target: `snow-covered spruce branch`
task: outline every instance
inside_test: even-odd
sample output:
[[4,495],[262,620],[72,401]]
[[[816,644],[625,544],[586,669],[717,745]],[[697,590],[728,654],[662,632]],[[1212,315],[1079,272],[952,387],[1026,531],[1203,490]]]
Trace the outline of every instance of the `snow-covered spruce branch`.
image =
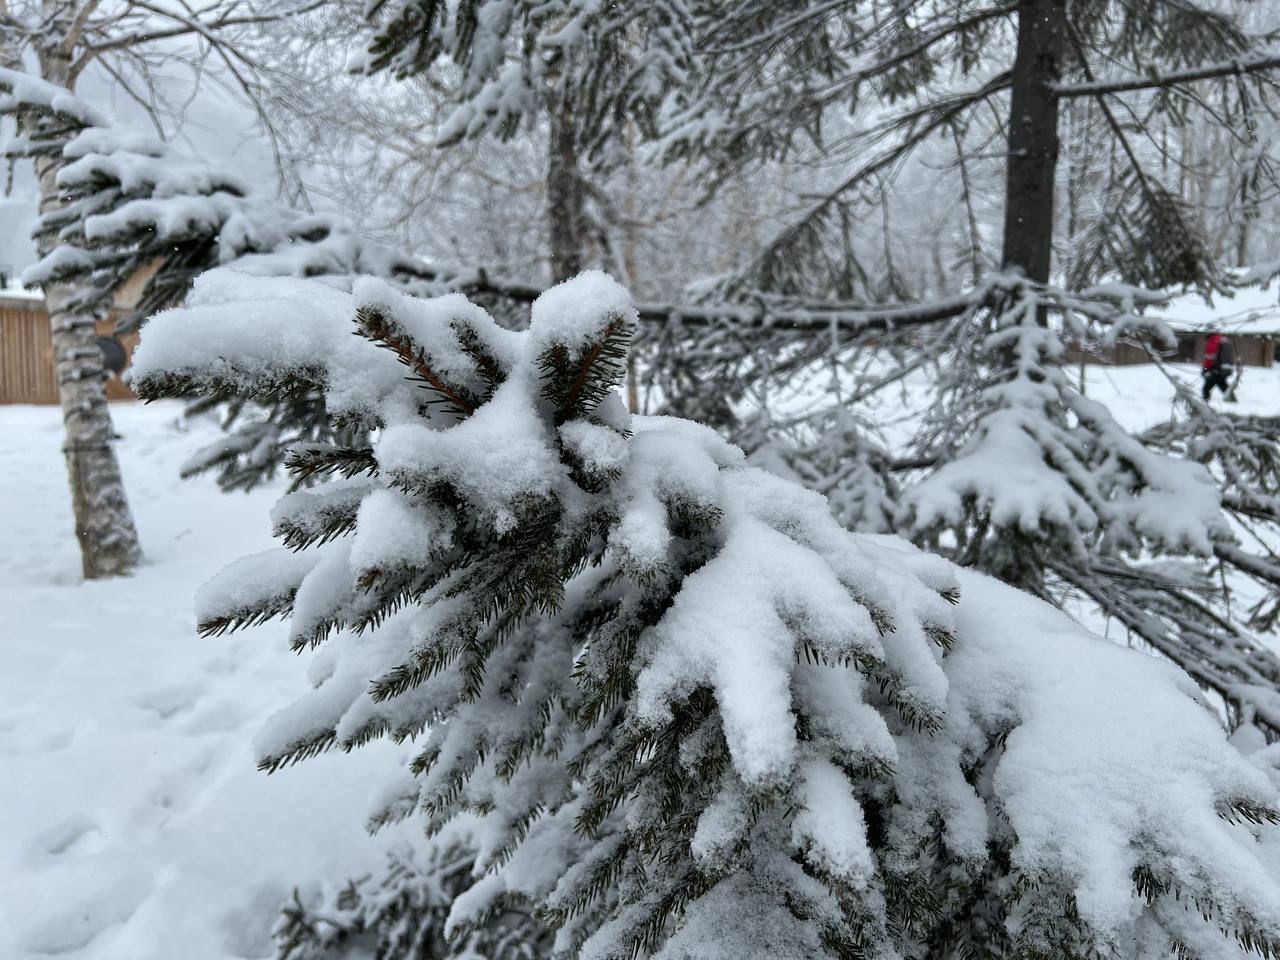
[[108,124],[104,116],[63,87],[45,81],[26,73],[0,66],[0,115],[23,116],[25,122],[22,131],[5,141],[4,148],[6,157],[27,158],[50,155],[59,156],[67,140],[86,127]]
[[[798,116],[820,115],[826,109],[849,100],[851,90],[856,94],[900,71],[906,73],[929,61],[932,48],[1017,13],[1016,3],[957,13],[954,8],[926,12],[923,19],[907,28],[899,17],[885,17],[877,24],[862,25],[857,43],[877,51],[867,55],[847,74],[845,62],[832,69],[815,69],[801,88],[780,97],[777,88],[756,96],[745,95],[743,88],[746,77],[758,82],[768,71],[769,58],[785,54],[785,48],[795,41],[798,55],[811,60],[816,51],[804,48],[804,28],[818,26],[839,8],[839,4],[818,4],[778,23],[770,10],[743,5],[710,21],[699,44],[710,63],[704,68],[704,87],[688,106],[668,119],[663,139],[664,150],[673,158],[708,153],[739,154],[744,161],[754,154],[742,146],[781,122],[796,123]],[[719,88],[733,88],[735,112],[741,117],[725,131],[722,124],[707,122],[707,99]]]
[[[1202,688],[1213,691],[1230,706],[1233,721],[1243,731],[1269,731],[1272,737],[1280,727],[1280,661],[1247,629],[1220,615],[1211,599],[1217,591],[1212,571],[1189,564],[1129,563],[1112,557],[1086,566],[1049,560],[1049,573],[1093,603],[1099,612],[1113,619],[1154,651],[1184,668]],[[1220,548],[1220,554],[1233,548],[1227,545]]]
[[[726,333],[715,339],[657,342],[659,387],[671,408],[711,418],[759,463],[824,493],[845,525],[870,532],[896,531],[1060,602],[1083,601],[1085,609],[1110,618],[1179,665],[1226,702],[1232,725],[1251,719],[1272,730],[1274,711],[1257,709],[1280,681],[1280,661],[1254,634],[1276,627],[1277,560],[1258,535],[1270,530],[1280,478],[1266,423],[1223,421],[1193,398],[1186,399],[1193,416],[1131,438],[1101,406],[1081,396],[1060,360],[1067,340],[1100,347],[1122,342],[1144,346],[1156,360],[1171,344],[1172,332],[1141,310],[1164,300],[1164,294],[1116,284],[1073,293],[1010,276],[992,278],[969,312],[920,336],[879,340],[872,350],[862,338],[788,341],[778,334],[766,344]],[[882,425],[858,406],[923,363],[930,365],[930,388],[912,387],[916,409],[935,390],[935,406],[918,425],[907,448],[877,440]],[[804,415],[740,417],[741,399],[759,406],[792,390],[807,398]],[[942,490],[953,513],[921,523],[916,506]],[[1185,522],[1183,534],[1166,540],[1159,524],[1166,513]],[[1238,589],[1252,581],[1262,598],[1243,599]],[[830,366],[847,387],[828,387]],[[912,413],[912,402],[905,397],[890,406]],[[895,362],[884,374],[886,349]]]
[[0,70],[0,114],[24,116],[23,135],[8,142],[5,150],[12,156],[45,155],[62,162],[56,178],[60,204],[39,219],[34,232],[50,249],[23,277],[26,282],[39,285],[75,282],[78,309],[101,310],[116,290],[142,269],[152,269],[137,309],[124,322],[125,328],[138,325],[148,314],[181,301],[196,274],[233,260],[250,272],[347,277],[362,272],[399,278],[403,283],[431,282],[437,274],[412,259],[360,238],[341,219],[300,214],[249,190],[238,176],[193,158],[168,145],[111,122],[65,89],[19,72]]
[[[974,337],[974,326],[952,329],[935,402],[903,458],[929,464],[917,472],[887,476],[890,458],[881,457],[879,495],[897,503],[896,511],[881,503],[872,515],[853,514],[852,521],[879,530],[892,513],[892,528],[964,563],[987,571],[1049,599],[1082,598],[1104,616],[1113,617],[1226,701],[1234,724],[1250,719],[1275,732],[1278,715],[1262,707],[1280,683],[1280,660],[1250,632],[1272,624],[1261,608],[1252,614],[1233,605],[1230,586],[1213,567],[1219,563],[1262,585],[1266,597],[1277,588],[1277,568],[1266,550],[1254,557],[1240,543],[1251,535],[1247,524],[1233,524],[1230,503],[1251,503],[1264,509],[1276,490],[1274,440],[1248,443],[1206,409],[1190,420],[1137,437],[1122,429],[1105,407],[1080,395],[1061,365],[1065,332],[1086,343],[1089,337],[1136,339],[1158,351],[1172,336],[1161,323],[1124,307],[1030,286],[987,315],[986,335]],[[873,477],[865,477],[860,502],[877,503]]]
[[[274,551],[236,563],[201,591],[197,616],[206,627],[287,615],[295,647],[319,646],[311,691],[271,720],[255,742],[266,770],[382,736],[416,740],[416,758],[380,791],[371,823],[417,815],[433,833],[466,812],[478,821],[474,880],[452,903],[445,931],[465,939],[508,904],[531,903],[556,932],[555,951],[582,958],[732,956],[1083,956],[1222,955],[1234,942],[1267,956],[1280,955],[1280,885],[1262,842],[1280,816],[1269,776],[1233,748],[1191,681],[1176,668],[1098,640],[1040,601],[892,539],[846,532],[819,495],[744,464],[741,452],[702,426],[678,419],[628,417],[617,395],[627,329],[638,321],[625,293],[602,275],[585,275],[538,298],[527,333],[506,331],[459,295],[418,301],[370,279],[345,294],[316,282],[215,272],[197,283],[190,307],[159,316],[144,330],[136,385],[242,381],[247,392],[303,367],[319,370],[330,408],[386,424],[355,474],[282,499],[272,514],[278,532],[304,549]],[[379,340],[410,343],[416,383]],[[440,404],[443,389],[476,403]]]
[[[757,293],[735,301],[641,302],[635,304],[636,317],[645,327],[665,325],[694,329],[713,327],[730,328],[744,333],[780,331],[822,335],[833,330],[854,335],[871,331],[888,331],[938,323],[963,314],[990,293],[990,287],[918,304],[860,304],[775,297]],[[461,270],[436,273],[443,287],[477,297],[491,296],[531,305],[546,288],[500,277],[483,270]]]
[[536,0],[483,0],[451,7],[429,0],[402,0],[394,5],[377,0],[364,8],[370,31],[367,47],[352,68],[369,73],[385,71],[402,78],[426,73],[442,61],[452,61],[454,80],[449,90],[453,108],[435,138],[442,145],[487,135],[509,137],[530,117],[549,115],[581,156],[572,157],[574,165],[607,165],[617,162],[617,147],[627,136],[622,130],[633,125],[652,135],[660,108],[669,91],[689,82],[695,68],[689,6],[677,0],[653,0],[637,4],[569,4],[553,16]]
[[295,891],[274,931],[278,960],[336,960],[366,954],[379,960],[472,960],[540,960],[550,957],[551,937],[532,915],[532,908],[527,903],[493,912],[483,926],[465,936],[447,939],[444,929],[453,900],[473,883],[475,838],[464,821],[431,840],[424,852],[405,845],[390,852],[383,873],[356,878],[341,886],[327,882],[318,902],[306,901]]
[[[1214,544],[1215,554],[1227,568],[1237,571],[1259,588],[1261,596],[1242,618],[1249,628],[1260,631],[1273,631],[1280,620],[1280,560],[1271,541],[1280,531],[1280,419],[1273,417],[1240,417],[1216,411],[1193,396],[1184,398],[1191,414],[1186,418],[1156,425],[1142,436],[1143,442],[1155,449],[1173,452],[1205,464],[1220,485],[1223,509],[1232,520],[1240,542],[1221,541]],[[1228,607],[1233,596],[1224,586]]]

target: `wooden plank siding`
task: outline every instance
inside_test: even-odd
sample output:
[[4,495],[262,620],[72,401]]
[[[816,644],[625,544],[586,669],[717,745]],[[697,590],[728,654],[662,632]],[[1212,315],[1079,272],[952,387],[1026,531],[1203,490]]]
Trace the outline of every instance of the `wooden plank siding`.
[[[1113,366],[1137,365],[1152,362],[1146,350],[1133,344],[1121,343],[1108,350],[1084,349],[1076,342],[1067,342],[1063,360],[1071,364],[1086,363]],[[1276,362],[1277,348],[1276,339],[1268,335],[1234,334],[1229,336],[1236,349],[1237,362],[1244,366],[1270,367]],[[1203,358],[1206,335],[1193,333],[1178,333],[1178,350],[1169,359],[1175,362],[1199,364]]]
[[0,299],[0,403],[58,403],[58,395],[48,317],[42,300]]
[[[59,398],[49,320],[43,300],[5,297],[0,293],[0,404],[58,404]],[[113,376],[106,381],[107,396],[110,401],[127,401],[137,399],[118,377]],[[115,325],[114,317],[98,321],[98,333],[104,336],[111,335]],[[137,332],[121,336],[120,339],[130,357],[138,340]]]
[[1150,363],[1152,359],[1146,350],[1133,344],[1121,343],[1108,350],[1100,350],[1084,348],[1076,342],[1068,342],[1063,356],[1063,362],[1071,364],[1083,363],[1122,366]]
[[[57,404],[59,399],[49,321],[43,298],[7,296],[0,290],[0,404]],[[116,290],[108,316],[96,323],[99,336],[112,336],[117,322],[137,302],[146,283],[162,263],[162,257],[138,270]],[[129,401],[137,398],[117,376],[108,377],[106,386],[107,398],[111,401]],[[135,331],[118,336],[130,359],[139,337]]]

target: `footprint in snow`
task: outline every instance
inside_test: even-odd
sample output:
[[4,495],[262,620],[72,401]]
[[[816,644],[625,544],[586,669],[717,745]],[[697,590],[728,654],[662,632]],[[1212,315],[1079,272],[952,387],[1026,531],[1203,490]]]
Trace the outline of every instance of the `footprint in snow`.
[[65,819],[43,831],[36,837],[36,844],[48,855],[57,857],[71,854],[82,855],[95,853],[103,847],[103,832],[98,822],[91,816],[84,814],[76,814]]
[[139,822],[154,829],[162,829],[175,817],[182,817],[196,808],[217,782],[217,770],[221,765],[218,750],[200,748],[189,762],[160,775],[142,796],[135,815]]
[[[57,889],[30,892],[39,898],[39,909],[16,910],[14,904],[7,904],[19,933],[19,942],[29,953],[47,956],[72,954],[85,948],[111,927],[127,923],[153,891],[150,879],[141,874],[127,875],[83,874],[75,877],[61,876],[56,880]],[[67,895],[75,889],[82,895]]]
[[245,708],[230,700],[220,700],[204,707],[182,726],[182,732],[195,735],[201,735],[227,732],[240,728],[252,716]]
[[205,684],[197,682],[185,682],[154,689],[136,698],[133,703],[141,709],[154,712],[162,721],[166,721],[178,714],[193,709],[206,691]]
[[[57,752],[69,746],[74,738],[76,730],[73,726],[56,726],[41,730],[38,723],[28,723],[20,736],[0,736],[0,755],[15,756]],[[8,734],[25,725],[20,721],[16,721],[7,728],[0,728],[0,734]]]

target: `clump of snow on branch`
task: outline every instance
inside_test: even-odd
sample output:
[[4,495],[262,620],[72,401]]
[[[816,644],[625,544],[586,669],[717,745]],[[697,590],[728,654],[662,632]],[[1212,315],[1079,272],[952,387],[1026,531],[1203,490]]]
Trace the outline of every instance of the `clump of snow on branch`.
[[[1007,528],[1030,537],[1047,539],[1069,554],[1085,555],[1096,541],[1107,549],[1137,551],[1146,548],[1211,555],[1213,541],[1230,537],[1214,480],[1200,464],[1154,453],[1118,425],[1107,407],[1083,397],[1071,384],[1061,362],[1065,347],[1060,330],[1044,321],[1044,311],[1059,305],[1028,290],[1016,292],[995,315],[994,329],[979,343],[976,367],[1004,371],[991,382],[945,384],[937,418],[961,425],[972,424],[970,437],[955,454],[903,496],[899,524],[916,536],[944,527],[961,528],[975,515],[997,530]],[[1160,320],[1132,315],[1132,287],[1088,294],[1119,297],[1119,312],[1109,319],[1110,336],[1143,332],[1160,343],[1173,337]],[[1063,312],[1067,326],[1084,333],[1088,297],[1083,295]]]

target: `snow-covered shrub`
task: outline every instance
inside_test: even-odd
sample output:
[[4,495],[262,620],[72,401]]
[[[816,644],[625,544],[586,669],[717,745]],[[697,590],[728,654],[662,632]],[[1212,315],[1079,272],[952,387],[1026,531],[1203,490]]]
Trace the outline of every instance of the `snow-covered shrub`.
[[279,960],[427,960],[540,960],[550,955],[550,935],[533,917],[527,903],[493,914],[485,925],[461,937],[446,938],[445,925],[454,898],[470,886],[474,859],[465,830],[436,838],[425,852],[406,846],[390,851],[384,872],[353,879],[342,885],[325,884],[318,899],[305,898],[296,889],[273,932]]
[[1270,779],[1232,746],[1191,680],[1175,668],[1098,640],[1043,602],[888,537],[848,533],[818,494],[746,464],[740,451],[706,428],[682,419],[630,417],[616,394],[635,317],[627,293],[602,274],[586,274],[541,296],[527,332],[506,331],[459,295],[418,301],[370,279],[346,294],[306,280],[256,278],[218,270],[197,282],[190,307],[154,319],[135,358],[135,385],[149,398],[198,390],[275,397],[320,389],[332,411],[374,431],[368,448],[309,447],[295,452],[294,469],[331,480],[281,500],[271,518],[286,547],[237,562],[197,598],[202,630],[212,633],[286,615],[295,650],[315,649],[310,692],[272,718],[255,743],[264,770],[385,735],[415,742],[416,756],[378,792],[370,826],[417,815],[434,834],[463,812],[477,818],[474,878],[450,909],[448,932],[463,937],[510,904],[531,903],[556,933],[556,951],[585,958],[900,957],[1203,957],[1280,952],[1280,886],[1267,854],[1280,813]]

